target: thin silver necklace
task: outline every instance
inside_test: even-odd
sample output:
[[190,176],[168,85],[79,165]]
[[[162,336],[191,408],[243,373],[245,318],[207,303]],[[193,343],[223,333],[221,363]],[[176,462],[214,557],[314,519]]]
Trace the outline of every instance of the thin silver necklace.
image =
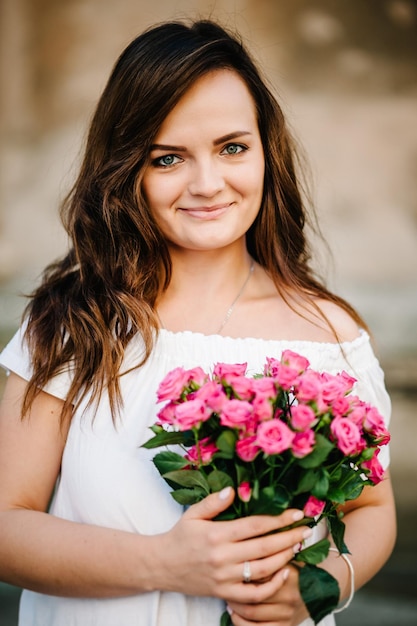
[[216,333],[216,334],[220,334],[226,324],[229,320],[231,316],[235,306],[239,299],[242,295],[247,285],[254,270],[254,262],[252,259],[248,274],[244,282],[237,295],[228,309],[224,318],[221,324]]
[[[231,316],[235,306],[239,299],[242,295],[245,289],[254,270],[255,266],[254,262],[252,259],[248,274],[243,284],[235,298],[228,309],[224,318],[221,324],[216,333],[216,334],[220,334],[226,324],[229,320]],[[156,312],[157,317],[160,323],[161,328],[166,328],[158,312]]]

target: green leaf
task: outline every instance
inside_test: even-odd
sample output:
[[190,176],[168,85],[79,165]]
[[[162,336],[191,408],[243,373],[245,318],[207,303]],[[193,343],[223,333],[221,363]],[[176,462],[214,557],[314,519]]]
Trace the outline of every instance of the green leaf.
[[242,516],[237,514],[236,513],[233,509],[230,508],[223,512],[222,512],[216,516],[215,516],[214,520],[219,521],[227,521],[236,519]]
[[150,426],[150,430],[155,434],[158,434],[166,430],[162,427],[163,426],[156,424],[152,424],[154,425]]
[[206,495],[206,494],[203,490],[198,488],[192,489],[178,489],[172,492],[171,491],[171,496],[180,504],[185,506],[194,504],[201,501]]
[[375,451],[375,448],[369,447],[371,448],[365,448],[361,454],[360,457],[360,461],[370,460],[374,455]]
[[339,601],[340,591],[339,586],[335,578],[323,569],[307,563],[304,567],[300,568],[299,581],[301,595],[312,619],[316,625],[327,615],[331,613],[337,606]]
[[221,456],[224,458],[234,458],[235,447],[237,436],[230,430],[224,430],[219,436],[216,441],[216,445],[222,454]]
[[328,520],[327,520],[330,530],[330,532],[336,546],[340,553],[350,553],[344,541],[345,525],[336,512],[328,516]]
[[244,465],[236,464],[235,468],[236,470],[237,480],[237,484],[239,485],[243,482],[247,481],[250,482],[251,474],[249,470],[248,465]]
[[327,439],[322,435],[318,433],[316,436],[316,444],[314,450],[308,455],[299,460],[298,463],[301,467],[306,468],[315,468],[321,466],[335,446]]
[[214,470],[208,475],[207,480],[211,492],[216,492],[220,491],[225,487],[229,486],[233,487],[234,486],[232,478],[226,473],[219,470]]
[[327,471],[323,468],[320,468],[319,472],[318,470],[316,481],[311,491],[312,495],[321,500],[325,500],[326,499],[329,487],[329,479]]
[[259,514],[278,515],[288,508],[290,501],[289,495],[286,489],[280,485],[275,487],[267,487],[261,490],[258,501],[252,498],[249,504],[251,514]]
[[342,467],[338,466],[335,470],[332,470],[330,478],[330,481],[331,485],[337,485],[342,478],[342,476],[343,472]]
[[344,504],[346,501],[346,495],[343,489],[341,488],[330,488],[326,498],[332,502],[338,504]]
[[346,496],[346,500],[354,500],[359,497],[362,492],[365,485],[364,481],[361,478],[361,482],[355,486],[354,486],[349,489],[349,493]]
[[294,560],[301,562],[307,563],[311,565],[316,565],[324,560],[328,556],[330,545],[329,539],[323,539],[308,547],[303,549],[295,555]]
[[175,483],[181,486],[190,488],[195,487],[199,487],[204,490],[206,494],[209,494],[210,492],[209,486],[206,477],[198,470],[177,470],[175,471],[171,471],[164,474],[163,478],[167,480]]
[[228,612],[226,611],[225,610],[221,617],[220,624],[220,626],[232,626],[232,623],[231,618]]
[[298,495],[304,493],[311,493],[317,479],[318,475],[318,471],[316,469],[312,469],[306,471],[302,476],[300,480],[297,488],[294,492],[294,495]]
[[153,459],[153,462],[161,475],[171,471],[178,470],[188,465],[188,461],[185,460],[184,457],[178,454],[171,451],[163,451],[158,453],[157,453]]
[[141,446],[142,447],[148,449],[154,449],[154,448],[168,445],[185,444],[189,438],[189,434],[188,431],[180,432],[176,432],[166,431],[162,429],[162,432],[160,432]]

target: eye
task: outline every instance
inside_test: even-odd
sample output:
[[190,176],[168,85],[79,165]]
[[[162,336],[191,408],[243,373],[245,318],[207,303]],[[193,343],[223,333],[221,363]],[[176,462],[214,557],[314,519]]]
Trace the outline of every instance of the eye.
[[168,154],[157,158],[152,161],[152,163],[155,167],[168,168],[182,161],[183,160],[179,157],[173,154]]
[[249,149],[245,146],[241,144],[234,143],[230,143],[225,146],[222,151],[222,154],[230,155],[234,155],[239,154]]

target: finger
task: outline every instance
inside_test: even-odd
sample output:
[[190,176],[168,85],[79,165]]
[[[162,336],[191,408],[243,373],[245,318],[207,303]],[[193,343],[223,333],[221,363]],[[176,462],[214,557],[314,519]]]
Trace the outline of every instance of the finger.
[[[276,578],[281,578],[281,587],[276,594],[267,598],[264,602],[256,604],[250,604],[246,601],[242,602],[235,602],[229,601],[227,604],[227,609],[232,618],[232,623],[236,626],[247,626],[262,623],[262,626],[266,626],[270,624],[274,626],[283,626],[295,623],[294,618],[295,614],[302,616],[305,615],[298,612],[298,605],[296,600],[291,593],[287,594],[287,582],[290,577],[290,567],[277,572]],[[299,619],[296,623],[300,623]]]
[[241,563],[234,567],[233,571],[238,581],[247,585],[249,583],[259,585],[263,584],[271,580],[279,572],[281,572],[281,585],[276,589],[279,589],[288,577],[289,573],[289,564],[292,560],[294,555],[292,550],[286,550],[263,559]]
[[224,522],[228,524],[229,530],[234,541],[241,541],[255,537],[264,536],[290,526],[296,522],[300,522],[304,517],[303,512],[295,509],[288,509],[279,516],[263,515],[254,515],[237,519],[232,521]]
[[230,607],[229,613],[231,616],[232,622],[234,626],[252,626],[262,624],[262,626],[282,626],[293,623],[292,619],[294,614],[292,607],[282,604],[275,603],[269,604],[243,605],[235,610]]
[[249,561],[254,573],[256,572],[256,578],[260,578],[269,574],[263,573],[264,566],[270,567],[269,557],[277,557],[279,560],[273,563],[273,573],[282,568],[285,564],[293,559],[295,554],[299,551],[301,543],[312,534],[312,530],[304,526],[287,531],[249,539],[243,542],[235,543],[232,548],[234,557],[238,566],[245,561]]
[[201,501],[189,507],[189,508],[182,517],[190,519],[197,519],[210,520],[216,517],[220,513],[228,508],[232,504],[234,497],[234,491],[231,487],[227,487],[222,490],[213,494],[210,494]]
[[283,579],[282,570],[278,570],[265,581],[267,582],[257,583],[249,583],[242,582],[235,585],[230,589],[230,593],[227,599],[231,607],[236,603],[245,605],[250,604],[254,604],[267,603],[271,598],[277,594],[282,587],[285,581]]

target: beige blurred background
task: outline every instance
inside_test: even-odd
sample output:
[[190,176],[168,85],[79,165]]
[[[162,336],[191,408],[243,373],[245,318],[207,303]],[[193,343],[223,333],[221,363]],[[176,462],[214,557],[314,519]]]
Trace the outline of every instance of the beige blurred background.
[[[212,17],[240,31],[278,93],[289,120],[310,161],[314,186],[314,197],[323,230],[333,252],[333,261],[324,265],[331,286],[355,305],[371,326],[393,401],[393,469],[401,527],[398,547],[390,566],[380,577],[374,593],[389,587],[389,607],[395,606],[395,620],[384,622],[381,616],[375,624],[417,624],[417,604],[408,605],[417,553],[414,535],[407,531],[415,528],[417,455],[417,6],[416,0],[150,0],[0,0],[0,342],[4,343],[18,325],[24,301],[20,294],[31,290],[45,264],[64,253],[68,242],[58,220],[58,207],[75,174],[82,143],[92,111],[119,52],[143,28],[158,21],[186,17]],[[407,610],[402,620],[396,597]],[[339,623],[364,623],[351,621],[341,616]]]

